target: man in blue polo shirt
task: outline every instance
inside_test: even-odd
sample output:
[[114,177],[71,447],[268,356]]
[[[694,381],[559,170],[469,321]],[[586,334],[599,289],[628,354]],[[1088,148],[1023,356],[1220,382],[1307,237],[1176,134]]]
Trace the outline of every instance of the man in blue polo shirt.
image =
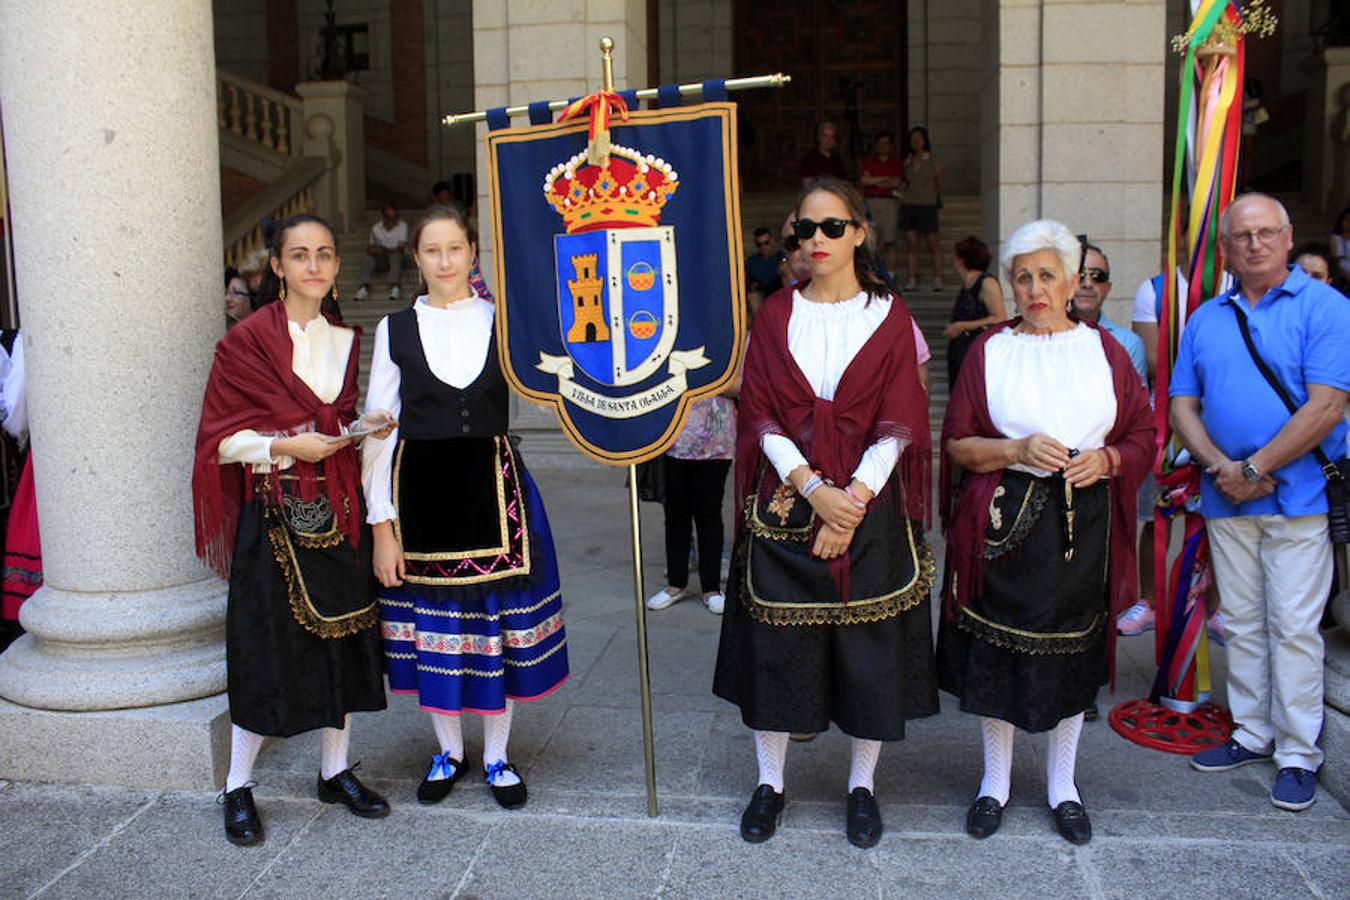
[[[1311,451],[1317,445],[1333,460],[1345,455],[1346,427],[1343,418],[1350,381],[1350,301],[1287,263],[1293,239],[1288,213],[1275,199],[1259,194],[1244,194],[1231,203],[1220,218],[1221,249],[1241,286],[1202,305],[1186,324],[1172,374],[1169,412],[1174,429],[1204,470],[1201,498],[1227,633],[1228,699],[1237,727],[1228,744],[1198,753],[1190,762],[1199,771],[1221,771],[1273,758],[1278,770],[1270,797],[1276,807],[1304,810],[1316,800],[1316,772],[1324,759],[1317,742],[1323,715],[1323,641],[1318,628],[1333,572],[1324,476]],[[1299,407],[1292,416],[1250,357],[1236,317],[1245,316],[1256,349]]]

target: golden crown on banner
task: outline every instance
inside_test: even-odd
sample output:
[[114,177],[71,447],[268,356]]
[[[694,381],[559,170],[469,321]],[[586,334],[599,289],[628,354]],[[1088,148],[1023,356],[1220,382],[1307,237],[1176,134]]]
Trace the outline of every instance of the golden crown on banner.
[[608,160],[601,166],[589,164],[585,150],[552,168],[546,176],[543,187],[548,202],[563,219],[565,230],[570,234],[606,228],[649,227],[659,224],[662,207],[678,186],[678,175],[668,162],[649,154],[616,144],[610,146]]

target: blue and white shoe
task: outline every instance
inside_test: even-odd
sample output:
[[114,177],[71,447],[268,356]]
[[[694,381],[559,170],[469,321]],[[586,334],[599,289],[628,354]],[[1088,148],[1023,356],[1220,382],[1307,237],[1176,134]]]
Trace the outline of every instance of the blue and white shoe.
[[1317,776],[1314,772],[1296,767],[1286,767],[1279,770],[1271,793],[1272,804],[1278,808],[1290,811],[1302,811],[1312,806],[1316,799]]
[[1273,757],[1269,754],[1261,754],[1248,750],[1234,739],[1230,739],[1227,743],[1200,752],[1191,757],[1190,763],[1193,769],[1203,772],[1218,772],[1227,771],[1247,764],[1270,761]]

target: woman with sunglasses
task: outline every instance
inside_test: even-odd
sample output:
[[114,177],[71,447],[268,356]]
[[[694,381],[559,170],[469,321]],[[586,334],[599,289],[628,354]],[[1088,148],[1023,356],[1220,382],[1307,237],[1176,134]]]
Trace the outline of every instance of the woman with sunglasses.
[[981,716],[985,773],[965,823],[969,835],[984,838],[997,831],[1009,797],[1014,729],[1048,733],[1047,799],[1060,835],[1078,845],[1091,839],[1091,825],[1074,781],[1076,751],[1084,714],[1108,676],[1114,645],[1114,617],[1137,598],[1134,547],[1136,492],[1152,460],[1154,428],[1145,387],[1122,345],[1072,313],[1082,247],[1063,224],[1046,220],[1023,225],[1006,241],[1001,262],[1021,315],[979,336],[967,355],[950,400],[943,429],[942,506],[947,542],[944,615],[939,628],[938,663],[942,688],[958,698],[963,711]]
[[828,177],[808,184],[797,205],[794,232],[810,265],[811,281],[797,290],[779,292],[764,302],[747,352],[737,425],[736,492],[743,514],[737,530],[714,684],[715,693],[740,707],[744,723],[754,730],[760,781],[741,819],[741,837],[753,843],[773,835],[784,805],[784,764],[789,734],[825,732],[832,722],[853,739],[844,833],[855,846],[873,847],[883,827],[873,791],[873,777],[882,741],[903,739],[906,721],[938,711],[928,601],[934,562],[922,536],[930,453],[927,402],[919,383],[910,313],[875,274],[872,237],[866,225],[862,198],[851,185]]

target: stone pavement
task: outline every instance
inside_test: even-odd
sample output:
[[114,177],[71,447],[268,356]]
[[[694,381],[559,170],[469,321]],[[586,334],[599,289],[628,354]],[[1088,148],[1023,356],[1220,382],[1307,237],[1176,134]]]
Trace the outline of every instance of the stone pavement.
[[[911,724],[907,741],[884,748],[876,778],[887,834],[872,851],[853,849],[842,836],[849,746],[837,730],[789,749],[785,824],[768,844],[749,846],[737,836],[738,816],[757,779],[752,741],[736,710],[709,693],[719,622],[694,599],[648,616],[661,817],[646,817],[626,496],[622,471],[589,467],[535,472],[549,508],[562,565],[573,678],[550,699],[517,708],[511,749],[532,791],[528,806],[514,813],[500,810],[472,775],[440,806],[420,807],[412,797],[435,743],[414,697],[392,696],[389,711],[356,716],[352,753],[362,776],[388,796],[396,808],[387,820],[365,821],[313,799],[318,735],[271,742],[260,759],[255,793],[268,835],[261,846],[238,849],[225,842],[213,794],[0,782],[0,897],[835,897],[1347,897],[1350,815],[1325,791],[1306,813],[1282,813],[1267,800],[1273,770],[1266,764],[1209,776],[1192,772],[1183,758],[1143,749],[1116,737],[1104,720],[1084,726],[1077,777],[1096,831],[1088,847],[1074,848],[1056,835],[1044,800],[1044,739],[1018,734],[1011,805],[998,835],[978,843],[963,832],[964,812],[981,777],[979,725],[945,700],[942,715]],[[1121,640],[1117,700],[1143,695],[1152,676],[1152,636]],[[664,584],[660,507],[644,503],[645,568],[649,592]],[[482,733],[473,716],[466,718],[467,750],[477,769]],[[1222,650],[1214,674],[1222,684]]]

